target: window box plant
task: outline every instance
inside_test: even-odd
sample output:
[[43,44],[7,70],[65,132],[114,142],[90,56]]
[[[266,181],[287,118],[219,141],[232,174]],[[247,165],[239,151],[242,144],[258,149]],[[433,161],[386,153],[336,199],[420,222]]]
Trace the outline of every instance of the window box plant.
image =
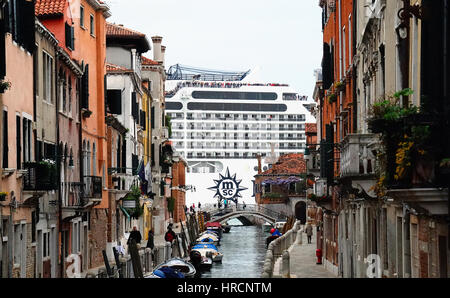
[[0,93],[4,93],[6,90],[10,89],[11,85],[12,84],[8,81],[0,81]]

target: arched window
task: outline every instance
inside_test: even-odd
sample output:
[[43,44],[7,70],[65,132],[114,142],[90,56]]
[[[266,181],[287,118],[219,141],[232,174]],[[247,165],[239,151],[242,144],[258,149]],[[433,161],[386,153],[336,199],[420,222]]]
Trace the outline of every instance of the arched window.
[[94,141],[93,146],[92,154],[93,170],[92,175],[95,176],[97,175],[97,171],[96,166],[97,165],[96,158],[96,145]]
[[83,140],[82,151],[82,159],[83,171],[83,175],[86,176],[87,174],[87,145],[85,140]]
[[88,141],[87,144],[87,169],[86,176],[90,176],[91,174],[92,166],[91,162],[91,158],[90,141]]
[[72,111],[72,79],[70,75],[68,75],[68,112],[71,113]]

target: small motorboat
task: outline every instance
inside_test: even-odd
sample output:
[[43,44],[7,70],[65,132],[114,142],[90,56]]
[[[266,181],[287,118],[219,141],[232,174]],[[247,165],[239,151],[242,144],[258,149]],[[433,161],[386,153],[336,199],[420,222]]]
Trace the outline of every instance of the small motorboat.
[[266,222],[266,223],[262,225],[263,232],[269,233],[270,231],[273,227],[270,223]]
[[[179,278],[192,278],[195,276],[196,272],[194,265],[180,258],[173,258],[157,266],[153,271],[147,278],[177,278],[176,275]],[[169,268],[170,270],[165,269]]]
[[207,222],[205,226],[206,226],[206,229],[212,231],[216,232],[219,238],[219,240],[222,236],[223,230],[223,226],[218,222]]
[[209,258],[214,262],[221,262],[223,258],[223,253],[219,252],[216,246],[212,244],[205,244],[201,243],[203,244],[196,244],[192,249],[192,251],[197,251],[201,254],[202,258]]
[[213,233],[209,232],[205,232],[196,239],[196,242],[199,243],[209,244],[218,245],[220,241],[219,237]]
[[223,224],[225,225],[222,225],[223,229],[223,233],[229,233],[231,229],[231,226],[227,224]]

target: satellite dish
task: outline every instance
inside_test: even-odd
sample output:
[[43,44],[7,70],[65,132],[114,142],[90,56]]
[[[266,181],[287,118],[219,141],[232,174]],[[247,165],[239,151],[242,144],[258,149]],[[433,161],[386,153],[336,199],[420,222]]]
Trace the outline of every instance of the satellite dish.
[[264,166],[263,169],[265,171],[268,169],[267,166]]
[[256,165],[254,168],[254,171],[258,171],[258,167]]

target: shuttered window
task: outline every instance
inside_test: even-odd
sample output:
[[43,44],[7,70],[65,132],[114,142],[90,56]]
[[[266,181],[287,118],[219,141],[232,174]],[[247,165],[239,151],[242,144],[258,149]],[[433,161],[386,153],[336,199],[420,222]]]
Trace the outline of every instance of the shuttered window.
[[34,15],[34,1],[18,0],[10,0],[7,4],[5,8],[5,25],[7,26],[6,30],[12,34],[13,39],[16,43],[24,48],[31,53],[34,51],[35,45]]
[[136,123],[139,123],[139,112],[138,103],[137,101],[136,92],[132,92],[132,98],[131,102],[132,106],[132,115],[135,120]]
[[3,146],[2,150],[3,154],[2,159],[2,167],[4,168],[8,168],[8,113],[7,111],[3,111],[3,139],[2,146]]
[[81,84],[82,84],[81,89],[81,108],[88,109],[89,109],[89,65],[85,65],[85,70],[81,80],[82,81]]
[[74,27],[69,25],[68,23],[65,23],[65,37],[66,47],[70,49],[70,50],[74,50],[75,49],[74,42],[75,41],[74,34]]
[[109,113],[114,114],[122,114],[122,91],[119,89],[115,89],[111,90],[107,90],[107,108]]

